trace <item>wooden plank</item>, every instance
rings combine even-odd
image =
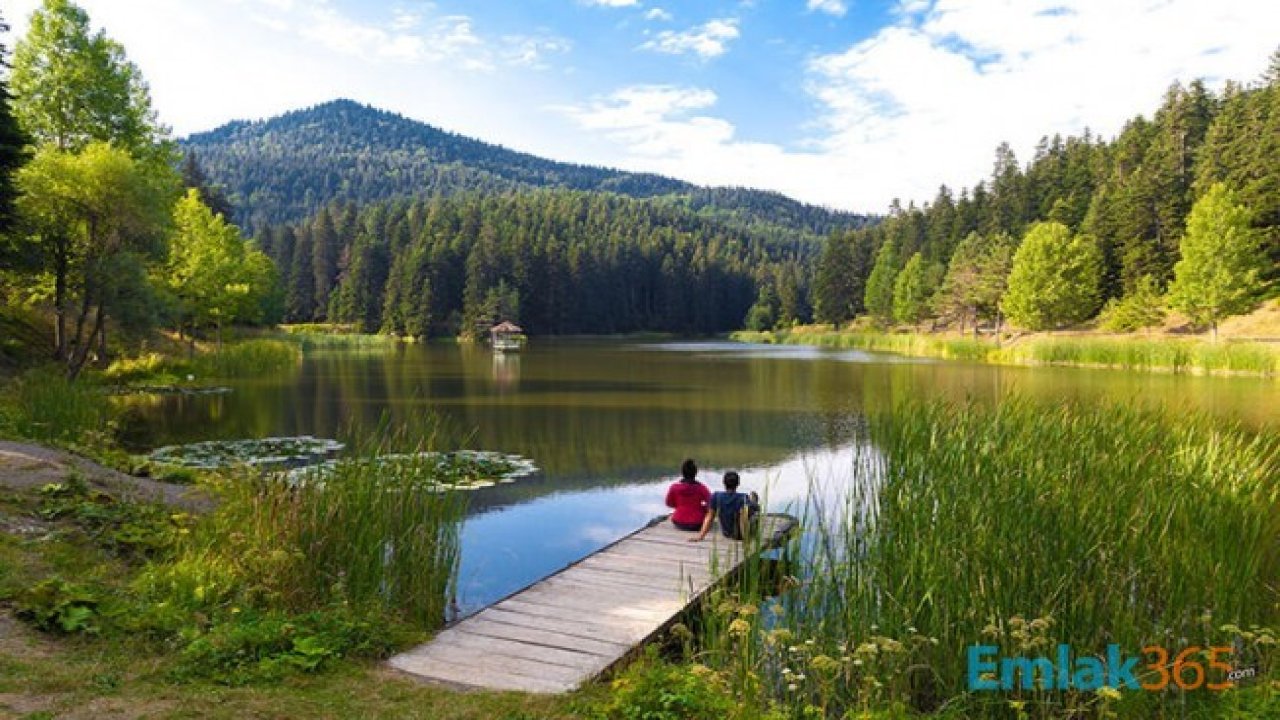
[[[560,634],[571,640],[582,637],[599,639],[613,643],[629,645],[643,637],[642,633],[647,624],[639,630],[623,625],[600,625],[563,617],[523,612],[518,608],[508,608],[501,606],[494,606],[473,617],[480,619],[488,619],[532,630],[551,632]]]
[[[431,645],[437,655],[450,656],[461,651],[473,652],[483,657],[526,660],[555,667],[566,668],[582,673],[593,672],[607,664],[611,659],[605,656],[553,647],[505,638],[498,638],[461,632],[439,634]]]
[[[716,536],[699,543],[688,542],[691,535],[662,524],[646,527],[444,630],[430,642],[389,660],[392,668],[431,681],[486,689],[552,693],[570,690],[606,671],[678,615],[687,604],[741,565],[745,553],[758,551],[754,544],[744,549],[742,544]],[[768,544],[779,530],[794,527],[794,521],[766,517],[761,529]]]
[[[407,653],[392,657],[388,662],[392,668],[423,678],[439,680],[446,683],[476,688],[511,689],[529,692],[563,692],[574,688],[580,675],[570,668],[560,668],[530,661],[504,660],[450,648],[447,657],[440,653],[417,654]]]
[[[565,593],[544,587],[531,589],[520,594],[519,600],[530,604],[540,604],[559,609],[564,613],[575,616],[586,613],[587,617],[600,621],[614,616],[648,620],[660,619],[679,611],[685,605],[680,599],[673,597],[665,599],[657,598],[631,598],[615,593]]]
[[[602,656],[615,657],[620,653],[625,653],[630,647],[625,641],[612,642],[598,637],[579,637],[523,625],[516,625],[489,618],[477,618],[454,627],[460,632],[498,638],[504,638],[564,649],[576,650]]]
[[[618,596],[648,598],[659,597],[681,597],[681,592],[676,589],[653,584],[631,584],[624,587],[611,577],[599,578],[604,573],[596,573],[590,570],[567,570],[560,574],[554,575],[531,587],[560,588],[567,592],[607,592]],[[626,575],[622,575],[621,579],[626,579]]]

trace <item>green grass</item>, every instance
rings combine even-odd
[[[760,332],[742,331],[731,335],[736,341],[772,344],[795,344],[893,353],[912,356],[973,360],[1004,364],[1081,366],[1178,373],[1280,375],[1280,346],[1262,343],[1224,341],[1217,343],[1191,339],[1164,338],[1066,336],[1034,336],[1000,346],[991,340],[935,334],[858,331],[833,331],[820,326],[804,326],[786,330]]]
[[[256,376],[281,372],[296,367],[301,360],[302,350],[299,343],[273,339],[252,339],[228,344],[219,349],[199,352],[192,358],[150,353],[136,357],[117,359],[97,376],[105,382],[120,385],[141,384],[186,384],[192,381],[204,382],[213,379],[225,379]]]
[[[55,368],[31,370],[0,386],[0,436],[23,438],[56,443],[92,444],[94,437],[104,437],[109,433],[114,411],[108,398],[96,387],[89,383],[68,381],[63,373]]]
[[[1017,400],[998,407],[913,402],[872,418],[857,461],[855,480],[838,508],[813,507],[807,519],[812,552],[797,571],[803,591],[786,594],[766,621],[732,606],[721,614],[730,625],[703,637],[702,655],[758,708],[774,702],[794,718],[813,706],[826,718],[850,711],[908,707],[952,717],[1096,717],[1112,712],[1137,719],[1185,712],[1185,717],[1247,717],[1259,708],[1280,711],[1280,661],[1274,629],[1280,612],[1280,439],[1197,417],[1177,417],[1120,407],[1069,405],[1047,406]],[[1040,655],[1065,642],[1081,654],[1098,654],[1114,641],[1130,654],[1154,643],[1176,651],[1188,646],[1231,645],[1237,667],[1257,666],[1262,678],[1246,691],[1124,692],[1117,701],[1087,692],[970,693],[966,689],[965,649],[976,642],[1000,645],[1004,654]],[[1025,703],[1017,716],[1009,701]]]

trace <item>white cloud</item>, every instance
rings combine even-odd
[[[729,42],[740,36],[736,19],[728,19],[713,19],[702,25],[683,31],[663,31],[652,40],[646,42],[640,47],[658,52],[670,54],[684,54],[691,53],[703,58],[717,57],[725,53]]]
[[[673,20],[674,16],[668,11],[660,7],[654,7],[647,11],[644,16],[648,20],[652,21],[669,22]]]
[[[848,12],[848,5],[846,0],[807,0],[806,6],[809,11],[816,11],[823,12],[838,17],[842,17]]]
[[[930,201],[940,183],[968,187],[990,174],[996,145],[1008,140],[1023,163],[1029,160],[1036,141],[1044,135],[1082,133],[1087,127],[1104,136],[1114,135],[1134,114],[1152,114],[1170,83],[1203,77],[1214,88],[1228,79],[1248,80],[1259,76],[1275,46],[1274,27],[1280,27],[1280,4],[1258,4],[1249,0],[1130,2],[1107,0],[939,0],[932,4],[906,0],[898,5],[899,21],[840,51],[812,57],[806,64],[806,91],[815,107],[808,137],[794,137],[786,145],[740,140],[732,120],[716,113],[711,91],[620,91],[569,113],[581,128],[619,144],[623,167],[671,174],[698,182],[757,186],[779,190],[810,202],[881,213],[892,199]]]

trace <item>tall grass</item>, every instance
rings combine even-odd
[[[787,594],[771,619],[710,636],[722,673],[763,707],[770,703],[797,714],[818,707],[817,717],[837,717],[848,711],[912,707],[960,717],[1093,717],[1115,712],[1127,717],[1151,717],[1177,710],[1189,717],[1213,717],[1228,700],[1212,691],[1104,694],[1034,690],[1011,693],[969,692],[966,688],[966,647],[977,643],[998,645],[1004,655],[1051,655],[1057,643],[1068,643],[1076,655],[1102,655],[1110,642],[1132,655],[1151,644],[1177,651],[1187,646],[1231,645],[1236,667],[1259,666],[1264,691],[1279,669],[1273,628],[1280,615],[1280,438],[1223,426],[1203,417],[1179,417],[1122,407],[1073,405],[1045,406],[1016,400],[996,408],[935,402],[909,404],[873,418],[841,513],[815,507],[809,516],[810,551],[799,574],[804,590]]]
[[[110,402],[97,387],[69,381],[58,368],[29,371],[0,387],[0,435],[51,442],[84,442],[109,431],[114,412]]]
[[[348,603],[402,618],[425,630],[441,625],[454,592],[459,555],[459,526],[466,507],[463,493],[441,491],[435,481],[435,464],[425,458],[409,457],[393,462],[376,462],[370,458],[343,463],[320,480],[291,484],[276,476],[249,476],[227,483],[223,489],[224,504],[215,522],[191,548],[194,557],[236,565],[232,575],[262,588],[249,594],[265,594],[278,599],[276,604],[300,612],[334,603]]]
[[[157,384],[173,384],[185,382],[189,376],[199,380],[249,377],[279,372],[298,366],[302,356],[302,349],[298,343],[271,339],[253,339],[224,345],[220,349],[201,352],[193,357],[177,357],[155,353],[113,361],[100,375],[107,382],[123,384],[143,382]]]
[[[737,341],[776,344],[793,344],[894,353],[912,356],[975,360],[1007,364],[1097,367],[1174,372],[1178,373],[1280,375],[1280,347],[1254,342],[1209,342],[1191,339],[1163,338],[1065,336],[1036,336],[1001,346],[990,340],[918,333],[890,333],[863,331],[834,331],[818,326],[800,327],[782,331],[734,333],[732,337]]]
[[[1093,338],[1070,336],[1035,338],[994,351],[992,361],[1019,364],[1040,364],[1108,367],[1128,369],[1155,369],[1175,372],[1220,373],[1243,373],[1273,376],[1280,373],[1280,347],[1270,347],[1261,343],[1207,342],[1195,340],[1124,338]]]

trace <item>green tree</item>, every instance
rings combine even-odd
[[[895,281],[899,270],[896,248],[892,240],[885,242],[877,253],[875,261],[866,284],[865,307],[876,323],[887,324],[893,320]]]
[[[856,264],[852,237],[840,234],[832,234],[827,238],[818,265],[814,288],[814,315],[817,322],[839,325],[855,317],[862,305],[864,289],[864,276],[859,274]]]
[[[939,290],[934,297],[934,310],[945,318],[959,322],[962,334],[968,321],[976,331],[981,319],[996,319],[1007,287],[1014,249],[1014,240],[1004,233],[985,237],[974,232],[969,234],[958,244],[947,268]]]
[[[172,172],[160,175],[122,150],[106,143],[94,142],[80,152],[67,152],[48,144],[18,173],[18,184],[22,192],[18,209],[43,262],[44,274],[51,283],[54,306],[60,329],[66,320],[75,320],[70,328],[59,333],[58,358],[65,362],[70,378],[78,375],[95,347],[101,360],[105,360],[107,323],[115,302],[135,290],[136,265],[163,255],[169,209],[176,180]]]
[[[16,46],[11,83],[16,98],[15,112],[23,128],[39,144],[51,144],[61,150],[78,150],[95,141],[112,142],[138,157],[155,155],[164,134],[155,120],[148,89],[136,66],[127,60],[123,48],[100,31],[91,34],[87,13],[69,0],[47,0],[32,14],[27,34]]]
[[[197,332],[203,327],[214,326],[220,343],[223,328],[231,322],[260,320],[264,315],[263,303],[275,281],[272,264],[264,254],[248,247],[237,228],[207,206],[196,189],[190,189],[174,206],[171,249],[165,269],[165,283],[177,301],[181,318],[180,327],[187,327],[193,343]]]
[[[771,283],[763,283],[760,288],[759,294],[756,301],[749,310],[745,320],[745,325],[748,330],[759,331],[771,330],[775,327],[778,321],[780,303]]]
[[[1032,330],[1051,329],[1082,321],[1097,312],[1099,301],[1099,281],[1102,269],[1101,256],[1094,238],[1083,235],[1073,237],[1069,229],[1060,223],[1042,222],[1032,226],[1015,254],[1002,307],[1011,322],[1021,327]]]
[[[1194,205],[1188,217],[1186,233],[1181,244],[1181,258],[1174,268],[1174,279],[1169,288],[1170,305],[1184,312],[1196,323],[1209,326],[1216,342],[1218,323],[1223,318],[1249,311],[1257,302],[1264,287],[1260,274],[1266,262],[1256,234],[1250,225],[1252,213],[1224,183],[1215,183]]]
[[[922,254],[918,251],[909,259],[896,279],[893,297],[893,317],[897,322],[905,324],[917,324],[924,318],[928,309],[928,302],[930,291],[928,280],[928,272]]]

